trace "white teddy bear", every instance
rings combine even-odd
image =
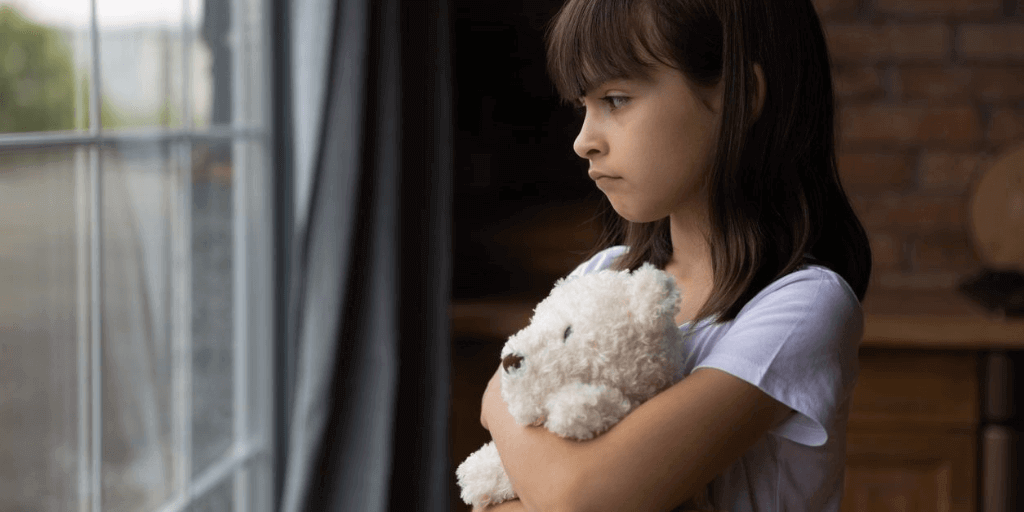
[[[632,272],[606,270],[556,282],[548,297],[538,304],[529,325],[508,339],[502,351],[501,395],[516,423],[543,426],[561,437],[582,440],[590,439],[607,430],[639,405],[674,383],[673,375],[681,365],[683,336],[674,320],[679,310],[680,294],[671,276],[647,263]],[[468,457],[456,471],[462,499],[477,508],[517,498],[492,440]]]

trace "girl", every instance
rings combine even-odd
[[[838,511],[842,497],[849,398],[857,375],[857,350],[863,327],[861,308],[872,264],[866,235],[841,186],[835,162],[833,90],[823,28],[809,0],[569,0],[552,20],[547,33],[548,70],[564,102],[576,103],[585,117],[573,150],[589,162],[589,173],[620,219],[593,255],[569,276],[605,269],[635,269],[647,260],[672,275],[684,294],[677,323],[689,334],[682,381],[640,406],[609,431],[586,443],[564,440],[542,428],[516,425],[501,399],[497,372],[483,397],[481,421],[491,434],[520,499],[488,508],[503,511],[652,511],[673,509],[707,486],[713,506],[731,511]]]

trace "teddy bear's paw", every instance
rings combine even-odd
[[[491,505],[512,499],[516,497],[511,484],[500,460],[496,447],[492,441],[486,444],[468,457],[456,470],[457,481],[461,489],[461,497],[465,503],[478,507]]]
[[[618,422],[630,411],[630,403],[619,390],[601,385],[575,383],[563,387],[551,395],[547,405],[549,410],[545,426],[551,431],[561,436],[582,440],[589,439],[605,431]]]

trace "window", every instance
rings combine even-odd
[[[259,511],[272,509],[271,218],[267,0],[0,0],[0,504],[4,510]]]

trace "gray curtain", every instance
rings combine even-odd
[[[317,39],[324,40],[321,19],[292,11],[292,55],[296,70],[314,78],[321,68],[323,84],[309,86],[293,79],[295,151],[297,248],[292,273],[292,340],[296,353],[294,392],[290,403],[282,511],[447,510],[450,472],[447,444],[449,401],[449,303],[451,266],[452,103],[449,0],[332,0],[329,5],[317,0],[302,0],[301,4],[331,18],[326,66],[319,66]],[[318,138],[313,145],[308,202],[302,198],[303,146],[313,132]],[[298,126],[308,122],[321,123],[314,131]],[[322,115],[318,115],[318,91],[322,91]],[[304,69],[299,53],[310,55]]]

